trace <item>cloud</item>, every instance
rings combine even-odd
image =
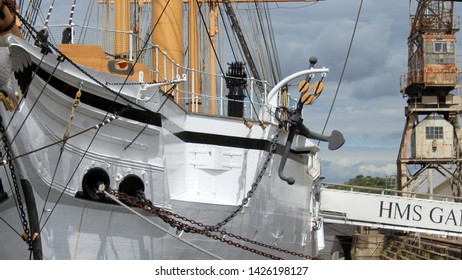
[[[343,183],[346,182],[350,179],[354,178],[358,175],[377,177],[391,176],[396,175],[396,161],[397,153],[394,149],[380,148],[373,149],[371,148],[362,148],[355,147],[344,150],[332,151],[321,150],[320,154],[321,160],[321,168],[322,174],[326,177],[325,182]]]
[[[379,174],[375,176],[377,176],[384,177],[382,176],[387,176],[396,175],[396,171],[397,167],[396,164],[387,164],[380,166],[378,166],[374,164],[369,163],[367,164],[363,164],[358,167],[360,174]]]
[[[326,130],[327,135],[334,129],[342,131],[347,142],[339,151],[329,151],[325,143],[320,144],[323,173],[329,181],[343,182],[360,174],[377,176],[393,174],[405,121],[404,110],[407,101],[401,96],[399,81],[401,76],[407,72],[407,38],[409,34],[409,1],[364,1],[349,59]],[[314,3],[273,3],[269,4],[283,77],[307,68],[309,56],[318,56],[318,67],[327,66],[330,71],[325,81],[325,90],[314,104],[305,108],[304,113],[305,125],[317,132],[321,132],[324,126],[339,83],[361,0],[330,0]],[[67,1],[57,1],[55,11],[65,6],[60,14],[54,12],[52,16],[52,24],[67,23],[69,10]],[[87,0],[77,3],[76,12],[82,19],[88,5]],[[456,3],[455,14],[462,15],[462,4]],[[49,5],[50,0],[44,0],[44,6]],[[298,97],[296,90],[293,95]],[[223,31],[219,36],[225,36]]]
[[[339,151],[328,151],[325,143],[320,143],[321,151],[322,169],[327,181],[343,182],[360,174],[372,176],[387,176],[396,174],[396,162],[405,120],[404,109],[406,103],[400,92],[400,78],[407,70],[407,38],[409,34],[409,11],[408,3],[404,1],[364,1],[349,59],[338,93],[332,114],[327,125],[326,134],[336,128],[345,135],[346,144]],[[310,129],[319,132],[323,129],[335,93],[340,82],[340,76],[352,35],[360,1],[329,0],[299,11],[284,23],[278,19],[276,28],[282,33],[281,37],[276,36],[281,60],[282,68],[286,75],[306,67],[308,57],[315,54],[318,58],[319,66],[327,66],[331,70],[325,81],[325,89],[314,105],[306,108],[304,114],[305,123]],[[303,13],[306,24],[300,24],[299,15]]]

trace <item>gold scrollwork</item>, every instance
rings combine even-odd
[[[1,91],[0,92],[0,101],[3,102],[3,103],[5,107],[8,111],[15,111],[18,105],[19,95],[20,94],[16,92],[15,94],[15,98],[14,99],[8,96],[5,92]]]

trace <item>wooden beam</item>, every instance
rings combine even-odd
[[[326,1],[324,0],[231,0],[231,2],[242,3],[250,3],[259,2],[270,3],[277,2],[281,3],[298,2],[315,2]],[[141,4],[149,4],[153,1],[151,0],[138,0],[140,1],[135,0],[131,0],[131,3],[134,4],[140,3]],[[221,3],[224,1],[220,0],[206,0],[200,2],[207,3]],[[114,4],[114,0],[110,0],[106,1],[103,0],[98,2],[98,4]],[[189,0],[183,0],[184,3],[188,3],[191,1]]]

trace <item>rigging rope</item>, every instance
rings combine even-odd
[[[226,36],[230,45],[232,45],[232,41],[230,35],[230,33],[228,29],[229,28],[224,19],[220,4],[218,7],[221,20],[222,20],[223,26],[225,30]],[[234,60],[237,60],[237,56],[235,52],[234,51],[234,47],[231,47],[231,51],[233,55]]]
[[[211,37],[210,36],[210,32],[207,25],[198,0],[195,1],[198,7],[198,10],[201,17],[201,19],[208,35],[209,40],[211,47],[212,48],[216,58],[221,72],[224,77],[225,75],[225,73],[219,59]]]
[[[71,7],[69,19],[68,25],[71,26],[73,23],[74,9],[75,11],[76,0],[74,0],[73,5]]]
[[[157,113],[160,112],[160,111],[164,105],[165,105],[168,100],[168,95],[176,88],[176,84],[169,89],[169,90],[162,95],[166,97],[163,102],[159,107],[157,111]],[[145,124],[145,125],[134,138],[124,149],[125,150],[127,150],[138,138],[147,128],[148,127],[148,123]]]
[[[68,61],[81,72],[101,86],[110,92],[116,95],[114,99],[112,105],[116,102],[117,98],[120,97],[126,101],[134,105],[143,109],[148,112],[155,113],[123,96],[120,96],[122,90],[129,76],[127,75],[124,82],[118,92],[114,91],[104,84],[88,73],[78,65],[62,53],[54,45],[50,44],[48,45],[57,52],[60,56]],[[32,35],[37,34],[37,30],[18,13],[16,12],[17,15]],[[101,126],[97,125],[97,130],[94,135],[91,141],[84,154],[85,156],[98,133]],[[154,31],[159,22],[157,21],[143,47],[144,50],[148,44],[149,39]],[[69,183],[78,168],[83,159],[83,157],[79,162],[73,174],[69,180]],[[169,0],[163,10],[160,16],[159,21],[169,4],[170,0]],[[142,54],[140,51],[133,65],[134,66],[138,61]],[[106,114],[105,118],[106,119],[113,107],[111,107]],[[67,184],[58,200],[61,198],[63,193],[67,189],[68,185]],[[36,150],[37,151],[51,146],[53,145],[48,145]],[[107,121],[103,120],[102,125]],[[125,108],[131,108],[129,105]],[[39,100],[37,98],[36,102]],[[121,111],[126,111],[125,109]],[[61,141],[56,142],[60,143]],[[46,84],[48,84],[48,80]]]
[[[210,33],[206,24],[204,16],[200,7],[199,1],[196,0],[197,6],[198,4],[198,9],[205,28],[208,35],[209,41],[210,39],[210,44],[214,52],[216,58],[219,65],[220,70],[224,78],[225,77],[226,77],[225,73],[220,62],[219,58],[213,43],[212,42],[212,38],[210,37]],[[253,110],[256,115],[257,119],[261,124],[263,122],[261,121],[259,116],[258,111],[257,111],[253,102],[249,103],[251,104]],[[246,93],[248,98],[251,99],[248,91],[246,87],[245,90]],[[233,54],[236,61],[236,57],[235,55],[233,51]],[[229,38],[229,33],[228,35],[228,40]],[[230,0],[226,0],[224,1],[228,1]],[[257,97],[258,99],[258,94]]]
[[[96,1],[91,1],[89,1],[87,8],[87,9],[84,20],[83,21],[83,26],[88,26],[89,22],[90,22],[93,11],[97,9],[94,8],[95,5],[97,5]],[[80,35],[77,42],[79,43],[83,43],[82,38],[85,38],[87,34],[88,29],[85,28],[85,29],[80,32]],[[91,8],[92,4],[92,2],[93,2],[93,8]]]
[[[10,183],[10,187],[14,196],[14,200],[19,214],[21,223],[24,231],[21,235],[22,239],[27,243],[29,248],[30,254],[29,258],[31,259],[34,251],[34,246],[33,242],[35,237],[38,236],[37,233],[31,233],[32,228],[29,228],[28,220],[26,218],[25,208],[21,197],[22,195],[19,186],[15,170],[15,166],[11,160],[10,146],[5,129],[3,125],[3,120],[0,115],[0,132],[2,136],[2,140],[4,147],[6,156],[9,161],[10,177],[11,175],[12,185]],[[14,193],[13,191],[14,186]]]
[[[118,112],[114,113],[114,115],[106,119],[102,122],[77,133],[68,137],[68,140],[81,135],[85,133],[94,129],[97,129],[107,124],[108,124],[114,120],[119,118],[122,114],[130,108],[130,106],[127,106],[127,107]],[[62,143],[65,141],[62,139],[59,140],[54,142],[36,149],[17,156],[13,157],[9,160],[7,160],[3,159],[0,163],[0,165],[3,165],[9,162],[37,152],[51,147]]]
[[[113,190],[102,183],[99,188],[116,196],[120,200],[127,204],[129,207],[142,209],[149,213],[154,215],[160,218],[172,227],[185,232],[193,234],[200,234],[213,239],[233,246],[271,259],[282,259],[282,258],[242,244],[236,241],[230,239],[234,239],[286,254],[299,257],[303,259],[316,259],[318,258],[291,251],[244,237],[219,229],[214,226],[204,224],[180,215],[171,212],[163,208],[157,207],[149,200],[145,198],[144,193],[140,192],[136,196],[132,196]]]
[[[274,34],[274,31],[271,18],[269,11],[268,3],[256,1],[254,3],[256,13],[258,20],[258,25],[256,25],[255,29],[259,30],[260,37],[256,37],[255,40],[261,39],[264,46],[265,52],[259,52],[254,55],[261,56],[261,66],[262,70],[270,73],[265,76],[269,80],[268,83],[274,85],[282,79],[279,58],[277,50],[277,46]],[[262,55],[265,54],[265,57]]]
[[[119,96],[125,83],[124,82],[118,93],[110,88],[104,83],[95,78],[95,77],[86,71],[76,63],[59,50],[57,47],[52,44],[47,45],[62,57],[62,58],[66,60],[71,64],[79,71],[86,76],[106,90],[112,94],[116,95],[114,102],[119,97],[130,104],[143,110],[150,113],[154,113],[154,112],[123,96]],[[29,30],[30,34],[37,34],[38,32],[23,16],[18,13],[16,13],[19,18],[26,28]],[[133,65],[134,66],[137,62],[142,52],[140,54],[137,58]],[[153,29],[157,26],[158,22],[157,22]],[[146,41],[145,46],[149,43]],[[165,8],[162,13],[162,15],[165,11]],[[128,79],[128,75],[127,77],[126,81]]]
[[[46,206],[48,202],[49,198],[50,195],[52,190],[53,184],[54,183],[58,168],[59,167],[63,152],[64,148],[65,142],[63,142],[63,145],[60,150],[56,164],[53,174],[52,178],[49,184],[47,194],[43,204],[42,211],[38,223],[40,224],[41,221],[45,212],[46,212]]]
[[[68,187],[75,174],[76,174],[79,167],[88,152],[94,141],[101,127],[106,124],[115,119],[116,119],[116,116],[111,117],[111,119],[107,119],[109,112],[113,110],[113,104],[112,106],[106,113],[105,119],[100,125],[96,125],[97,130],[94,134],[91,140],[79,161],[76,166],[68,181],[62,191],[50,213],[41,228],[40,233],[46,225],[56,208]],[[118,92],[113,91],[108,87],[85,71],[79,66],[72,61],[59,51],[55,46],[51,45],[52,48],[84,74],[112,93],[116,95],[112,103],[115,104],[116,100],[120,97],[125,100],[142,108],[147,111],[152,112],[144,107],[139,105],[125,97],[120,95],[124,86],[130,76],[128,74]],[[143,51],[147,47],[149,40],[153,33],[160,19],[164,13],[169,4],[170,0],[169,0],[163,10],[158,21],[157,21],[152,30],[142,49]],[[133,68],[139,60],[143,52],[140,52],[136,58]],[[131,109],[132,108],[128,105],[123,111]],[[37,31],[32,27],[28,27],[35,31]],[[106,120],[110,120],[107,123]],[[168,97],[165,98],[168,99]]]
[[[54,6],[55,0],[53,0],[49,8],[45,22],[44,27],[45,25],[45,29],[48,26],[49,20]]]
[[[28,119],[36,105],[37,105],[38,101],[44,92],[46,88],[47,85],[53,76],[58,67],[58,65],[62,62],[59,60],[43,87],[41,91],[37,97],[29,111],[25,117],[24,120],[18,128],[16,132],[11,141],[11,145],[15,140],[22,128],[25,124],[26,120]]]
[[[270,24],[267,26],[268,30],[269,40],[271,43],[271,52],[268,53],[273,55],[272,56],[272,60],[271,57],[269,58],[271,62],[270,64],[273,70],[274,81],[278,81],[282,79],[281,76],[281,72],[282,74],[277,48],[274,32],[273,26],[274,25]],[[265,12],[266,18],[266,22],[272,22],[271,18],[271,14],[267,11],[269,11],[268,3],[266,3]]]
[[[39,8],[41,5],[42,0],[32,0],[29,4],[27,9],[25,13],[25,18],[27,18],[27,21],[34,25],[36,24],[37,17],[39,13]],[[26,39],[29,39],[31,34],[26,34]]]
[[[41,221],[45,211],[46,205],[48,201],[58,169],[59,168],[61,159],[64,151],[64,147],[66,143],[69,138],[69,136],[75,112],[77,107],[80,102],[81,93],[81,89],[80,87],[78,91],[76,94],[74,102],[72,106],[70,117],[66,130],[63,136],[63,143],[60,150],[56,164],[51,181],[50,182],[47,194],[42,208],[42,212],[40,217],[39,220],[39,225]]]
[[[18,105],[12,115],[7,125],[6,126],[5,130],[8,130],[11,123],[15,117],[21,106],[21,104],[25,97],[30,87],[31,83],[29,83],[29,84],[25,90],[24,91],[22,96],[18,103]],[[46,54],[42,54],[41,60],[39,62],[37,67],[33,73],[31,77],[31,81],[34,79],[38,70],[41,65]]]
[[[217,7],[219,8],[220,16],[222,20],[226,35],[228,39],[229,44],[232,45],[232,43],[228,30],[227,26],[224,20],[223,13],[220,8],[221,7]],[[223,76],[224,77],[226,77],[225,73],[222,67],[221,66],[220,61],[218,57],[216,50],[211,41],[210,45],[212,46],[212,47],[219,65],[220,65],[220,69]],[[250,102],[251,107],[255,114],[259,123],[263,123],[263,121],[261,120],[257,110],[255,107],[254,102]],[[237,57],[233,47],[231,47],[231,50],[233,54],[234,60],[237,61]],[[248,90],[246,86],[245,91],[245,92],[247,96],[250,100],[252,100],[250,96],[249,90]],[[207,28],[207,24],[206,26],[205,21],[201,11],[202,22],[203,20],[205,28]],[[240,50],[242,58],[246,56],[241,52],[244,51],[240,48],[237,48]],[[257,79],[258,83],[257,81],[256,85],[259,86],[259,84],[264,82]],[[257,94],[256,96],[257,98],[257,102],[260,103],[260,98]],[[208,31],[207,29],[207,33],[210,34]],[[233,25],[231,22],[231,26]],[[211,40],[210,35],[209,38]],[[235,39],[237,40],[236,36]],[[199,1],[198,4],[199,6]]]
[[[1,217],[0,216],[0,220],[1,220],[14,232],[20,237],[22,235],[15,229],[13,229],[15,228],[6,221],[6,220]],[[15,202],[16,204],[16,199]]]
[[[133,214],[152,225],[163,232],[176,239],[196,249],[201,252],[210,256],[216,259],[223,260],[223,258],[219,257],[219,256],[208,251],[184,239],[177,235],[172,233],[153,221],[142,215],[122,202],[115,196],[109,193],[105,190],[104,189],[104,194]]]
[[[340,86],[342,82],[345,71],[348,61],[355,35],[360,16],[363,3],[363,0],[361,0],[354,27],[352,35],[344,64],[342,70],[338,85],[337,86],[333,101],[332,102],[329,112],[323,128],[321,134],[324,134],[326,128],[334,107],[335,103],[339,90]],[[320,142],[321,141],[318,141],[318,146]]]

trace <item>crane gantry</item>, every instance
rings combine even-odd
[[[410,0],[410,35],[408,39],[408,73],[401,78],[401,92],[407,100],[407,105],[405,109],[406,123],[404,129],[397,162],[398,176],[398,190],[414,191],[413,187],[426,170],[434,169],[449,179],[454,196],[460,197],[462,182],[462,168],[461,147],[462,137],[458,117],[462,113],[461,98],[453,92],[458,86],[458,72],[456,57],[456,33],[459,29],[460,21],[454,17],[454,2],[462,1],[422,0],[417,0],[417,7],[412,15],[412,5],[415,0]]]

